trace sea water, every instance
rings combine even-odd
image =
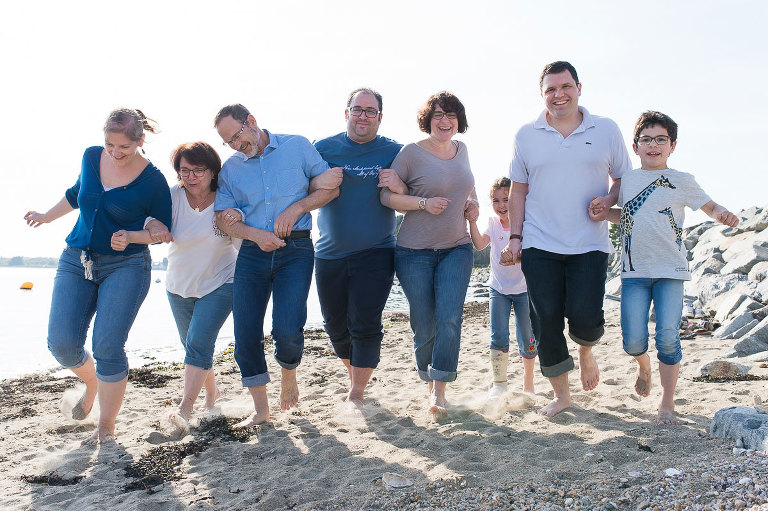
[[[59,373],[60,367],[47,349],[48,320],[55,268],[0,267],[0,307],[2,322],[0,326],[0,379],[10,378],[31,373],[41,373],[70,374],[67,372]],[[130,367],[139,367],[152,361],[183,361],[184,353],[166,295],[165,286],[165,271],[153,269],[150,289],[131,330],[126,345]],[[313,278],[307,304],[308,308],[307,328],[322,328],[322,317]],[[216,345],[216,353],[226,349],[234,340],[231,314],[220,331]],[[394,287],[385,311],[407,310],[407,304],[399,287]],[[269,333],[271,329],[271,301],[265,319],[264,332]],[[19,289],[24,282],[33,282],[32,290]],[[85,347],[91,352],[90,329]]]

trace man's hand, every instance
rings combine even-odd
[[[303,212],[294,203],[286,208],[275,220],[274,229],[274,233],[280,238],[284,238],[289,236],[298,217]]]
[[[511,266],[520,263],[521,257],[521,240],[517,239],[511,239],[501,253],[500,258],[500,264],[503,266]]]
[[[408,188],[394,169],[379,169],[379,179],[378,188],[388,187],[391,192],[404,195],[408,195]]]
[[[465,219],[471,222],[476,222],[479,217],[479,207],[477,201],[473,199],[468,199],[465,203],[464,215]]]
[[[149,232],[152,242],[157,243],[159,242],[168,243],[173,241],[173,238],[167,227],[163,223],[156,219],[154,219],[149,221],[145,227],[145,229]]]
[[[125,250],[130,243],[129,239],[128,232],[124,230],[120,230],[112,234],[111,241],[111,248],[116,251],[121,252]]]
[[[324,189],[331,190],[339,187],[343,179],[343,169],[340,167],[335,167],[327,170],[315,177],[311,179],[312,190],[319,189]]]
[[[602,221],[607,220],[608,210],[610,209],[608,197],[600,197],[593,197],[592,201],[588,204],[588,214],[591,220],[596,221]]]
[[[222,223],[228,226],[232,226],[238,222],[242,221],[242,217],[239,211],[232,208],[228,208],[217,214],[217,227],[219,222],[223,222]]]
[[[263,230],[259,230],[256,239],[251,240],[256,243],[263,252],[271,252],[283,247],[286,245],[285,241],[280,238],[270,231]]]

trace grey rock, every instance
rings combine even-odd
[[[754,265],[748,274],[748,279],[756,281],[761,282],[767,278],[768,274],[768,261],[761,261]]]
[[[753,296],[758,283],[753,281],[749,281],[745,275],[734,274],[724,275],[714,275],[708,274],[702,276],[699,280],[686,282],[685,294],[691,294],[696,296],[706,307],[716,310],[719,306],[719,302],[725,299],[725,293],[736,292],[749,296]]]
[[[619,276],[611,279],[606,283],[605,288],[605,293],[616,296],[621,294],[621,287],[622,289],[621,281],[621,277]]]
[[[762,352],[756,353],[747,357],[747,359],[751,361],[752,362],[767,362],[768,360],[768,351],[764,351]]]
[[[742,294],[732,293],[720,302],[715,318],[718,321],[722,323],[730,316],[731,316],[743,301],[749,297]]]
[[[752,244],[742,250],[737,254],[732,257],[720,271],[721,274],[738,273],[746,275],[757,263],[768,260],[768,248]]]
[[[768,209],[764,208],[754,214],[751,218],[747,218],[742,222],[740,222],[739,226],[742,230],[747,231],[761,231],[768,227]]]
[[[742,441],[745,448],[768,452],[768,414],[758,413],[753,407],[729,407],[717,411],[710,424],[710,435],[721,438],[729,438]]]
[[[738,339],[747,335],[749,331],[757,325],[759,321],[753,318],[750,322],[746,324],[728,336],[729,339]]]
[[[720,354],[720,358],[726,359],[735,358],[743,358],[743,354],[738,352],[731,348],[725,350]]]
[[[764,302],[768,302],[768,279],[764,279],[763,281],[758,284],[755,288],[754,292],[754,296]]]
[[[722,360],[715,360],[707,363],[700,367],[699,374],[703,376],[720,377],[733,377],[747,374],[751,368],[750,366]]]
[[[712,335],[726,339],[733,338],[732,335],[747,325],[751,323],[753,328],[758,322],[752,316],[751,312],[747,312],[740,315],[735,315],[721,324],[721,327],[714,331]],[[746,333],[751,327],[743,332]]]
[[[737,227],[727,227],[722,231],[722,235],[725,237],[731,237],[739,235],[743,233],[744,232],[741,228]]]
[[[722,257],[725,262],[728,262],[745,251],[750,250],[753,244],[754,233],[743,233],[720,243],[720,248],[722,251]]]
[[[742,338],[731,347],[742,356],[748,356],[768,350],[768,343],[762,342],[754,336],[749,335]]]
[[[697,261],[692,261],[689,266],[693,280],[699,280],[704,274],[720,274],[721,269],[725,266],[725,262],[723,262],[720,254],[714,254],[712,257]]]
[[[768,344],[768,316],[762,320],[753,328],[747,333],[745,339],[753,339],[764,344]]]

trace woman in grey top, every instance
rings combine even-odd
[[[477,201],[466,146],[452,139],[456,133],[464,133],[468,127],[463,104],[451,93],[441,92],[430,97],[418,114],[418,123],[421,130],[429,135],[426,139],[405,146],[391,165],[409,189],[409,195],[394,194],[385,188],[380,195],[384,205],[406,213],[399,231],[395,253],[395,268],[397,276],[409,302],[411,327],[414,335],[414,352],[420,378],[429,384],[429,409],[437,419],[446,415],[445,384],[456,379],[464,301],[473,263],[473,251],[465,220],[465,208],[470,208],[470,215],[477,215]]]

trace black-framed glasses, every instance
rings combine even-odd
[[[206,168],[197,168],[195,169],[180,169],[180,175],[183,177],[187,177],[192,173],[195,177],[200,178],[204,176],[208,169]]]
[[[453,112],[447,112],[435,111],[432,116],[432,118],[436,120],[440,120],[444,117],[445,117],[450,120],[454,120],[457,119],[457,113]]]
[[[660,135],[655,137],[646,136],[642,136],[637,139],[637,143],[640,145],[650,145],[651,141],[655,141],[657,145],[665,145],[670,141],[670,136]]]
[[[242,135],[246,126],[247,121],[247,117],[246,119],[243,123],[240,130],[237,134],[233,136],[231,140],[223,142],[224,147],[225,146],[230,146],[236,142]]]
[[[380,112],[380,111],[373,108],[364,108],[357,106],[349,108],[349,111],[352,116],[358,117],[365,113],[366,118],[373,118],[377,116]]]

